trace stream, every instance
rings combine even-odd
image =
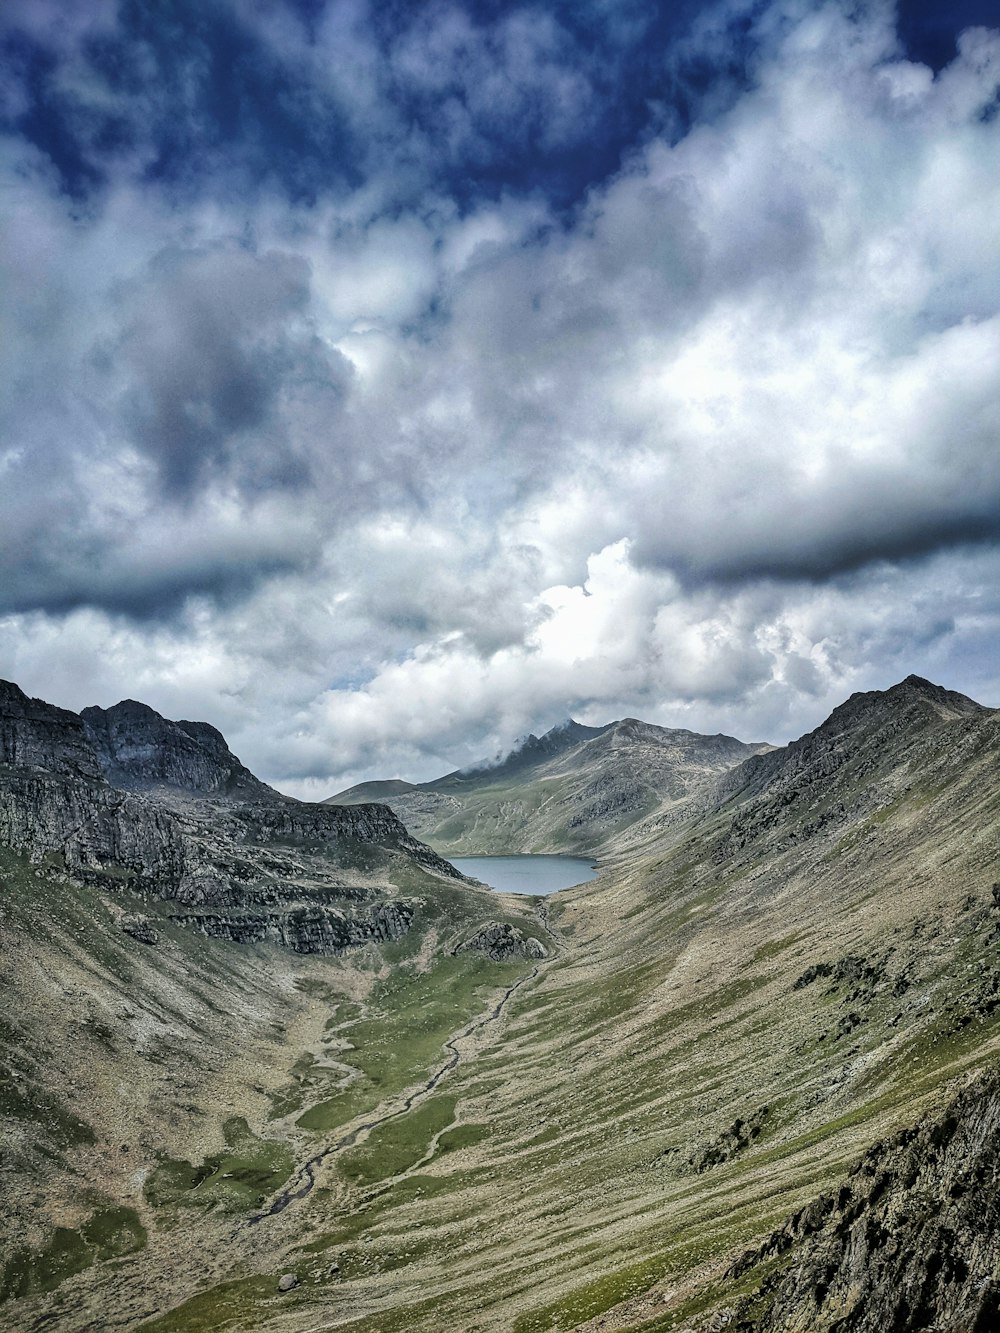
[[[297,1173],[298,1185],[284,1189],[266,1210],[249,1218],[249,1225],[255,1225],[266,1218],[280,1213],[292,1203],[307,1196],[314,1187],[316,1168],[332,1155],[356,1144],[361,1135],[407,1113],[430,1092],[434,1090],[443,1077],[459,1064],[461,1056],[457,1043],[497,1019],[512,996],[521,986],[537,977],[539,971],[537,967],[509,987],[492,1010],[476,1019],[460,1032],[446,1040],[443,1045],[450,1057],[420,1088],[411,1094],[395,1109],[361,1123],[348,1133],[306,1161]]]

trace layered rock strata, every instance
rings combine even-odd
[[[175,919],[211,934],[234,939],[275,940],[300,951],[336,950],[371,939],[397,939],[412,921],[413,907],[393,899],[389,885],[371,885],[371,874],[402,859],[440,876],[459,877],[452,866],[411,836],[389,808],[376,803],[345,808],[294,801],[262,783],[232,754],[220,733],[206,723],[171,722],[146,706],[129,700],[108,710],[91,708],[78,715],[26,696],[15,684],[0,681],[0,844],[112,891],[128,889],[199,910],[175,913]]]

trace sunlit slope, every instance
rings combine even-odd
[[[946,1096],[952,1082],[996,1055],[1000,1009],[997,909],[993,893],[1000,800],[995,777],[1000,748],[998,715],[912,680],[884,694],[855,697],[809,738],[733,774],[712,810],[663,841],[656,855],[619,867],[547,904],[559,952],[517,991],[494,1033],[413,1113],[385,1124],[368,1140],[327,1159],[319,1191],[265,1223],[275,1253],[231,1285],[213,1285],[150,1328],[283,1328],[531,1330],[603,1327],[698,1328],[713,1310],[732,1309],[763,1280],[759,1268],[726,1277],[732,1262],[823,1190],[839,1183],[862,1150]],[[298,1273],[301,1285],[279,1297],[275,1280],[281,1267]]]
[[[412,832],[446,855],[522,852],[600,852],[612,849],[616,836],[640,821],[675,822],[707,782],[769,746],[745,744],[725,735],[709,736],[628,719],[592,729],[570,721],[538,738],[532,737],[500,764],[451,774],[432,782],[416,785],[395,781],[367,783],[331,798],[331,803],[348,804],[377,799],[389,804]]]

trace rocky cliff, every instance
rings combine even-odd
[[[114,786],[128,790],[155,791],[163,788],[199,794],[247,799],[281,799],[274,790],[258,780],[231,752],[221,733],[206,722],[170,721],[145,704],[127,699],[110,708],[89,707],[79,715],[104,777]]]
[[[213,938],[221,938],[241,943],[275,942],[301,953],[333,953],[370,941],[384,942],[399,939],[406,933],[413,918],[413,907],[405,901],[382,901],[365,910],[350,912],[306,903],[284,911],[265,910],[249,911],[220,911],[205,913],[173,913],[171,919],[176,923],[196,929]]]
[[[455,869],[411,836],[388,806],[372,804],[347,808],[294,802],[257,780],[230,751],[219,731],[204,723],[169,721],[145,705],[128,700],[110,709],[91,708],[78,715],[26,696],[16,685],[0,681],[0,844],[63,870],[80,880],[118,891],[128,888],[199,911],[175,913],[176,919],[211,934],[246,940],[274,939],[298,950],[335,949],[366,939],[394,939],[407,928],[413,911],[402,903],[369,902],[345,915],[343,904],[361,899],[384,898],[391,890],[384,877],[392,865],[408,863],[439,876],[458,878]],[[225,909],[246,909],[268,907],[254,917],[226,914]],[[374,896],[370,879],[382,871],[382,885]]]
[[[743,1315],[732,1327],[740,1333],[791,1333],[798,1330],[845,1333],[990,1333],[1000,1327],[1000,1074],[994,1070],[975,1079],[944,1111],[870,1148],[836,1193],[820,1196],[734,1266],[729,1275],[737,1277],[780,1256],[788,1260],[746,1304]]]

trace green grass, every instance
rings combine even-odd
[[[25,1081],[19,1087],[11,1081],[6,1070],[0,1089],[0,1115],[30,1123],[45,1133],[51,1143],[61,1149],[93,1144],[96,1140],[93,1129],[84,1121],[69,1110],[57,1097]]]
[[[222,1333],[226,1330],[236,1330],[241,1333],[250,1328],[258,1326],[275,1307],[284,1309],[300,1300],[299,1288],[286,1295],[278,1295],[276,1276],[255,1276],[222,1283],[189,1299],[172,1311],[147,1321],[139,1326],[148,1333]]]
[[[18,1249],[8,1260],[0,1277],[0,1302],[32,1293],[51,1291],[69,1277],[90,1267],[95,1263],[122,1257],[145,1248],[147,1236],[137,1213],[129,1207],[113,1206],[96,1211],[78,1230],[62,1227],[55,1228],[47,1245],[41,1250]]]
[[[407,1113],[392,1119],[372,1131],[365,1143],[342,1154],[338,1160],[340,1172],[354,1184],[370,1184],[400,1174],[418,1163],[429,1151],[434,1136],[454,1121],[455,1097],[432,1096]]]
[[[438,1139],[437,1150],[438,1154],[443,1155],[470,1147],[476,1146],[490,1137],[492,1133],[491,1127],[486,1124],[473,1122],[459,1125],[442,1133]]]
[[[147,1201],[158,1209],[171,1207],[209,1209],[238,1213],[258,1207],[288,1179],[294,1167],[293,1155],[288,1146],[275,1140],[262,1140],[252,1134],[245,1120],[232,1117],[224,1126],[226,1149],[205,1159],[198,1166],[189,1161],[164,1158],[146,1180],[144,1191]]]
[[[443,1043],[483,1012],[488,996],[526,973],[525,962],[497,964],[471,953],[441,958],[428,974],[399,969],[378,985],[368,1003],[366,1017],[352,1023],[346,1033],[355,1049],[341,1053],[338,1058],[358,1070],[361,1078],[330,1096],[324,1096],[323,1077],[307,1073],[281,1104],[311,1102],[295,1122],[303,1128],[326,1133],[376,1105],[386,1097],[400,1092],[444,1061]]]

